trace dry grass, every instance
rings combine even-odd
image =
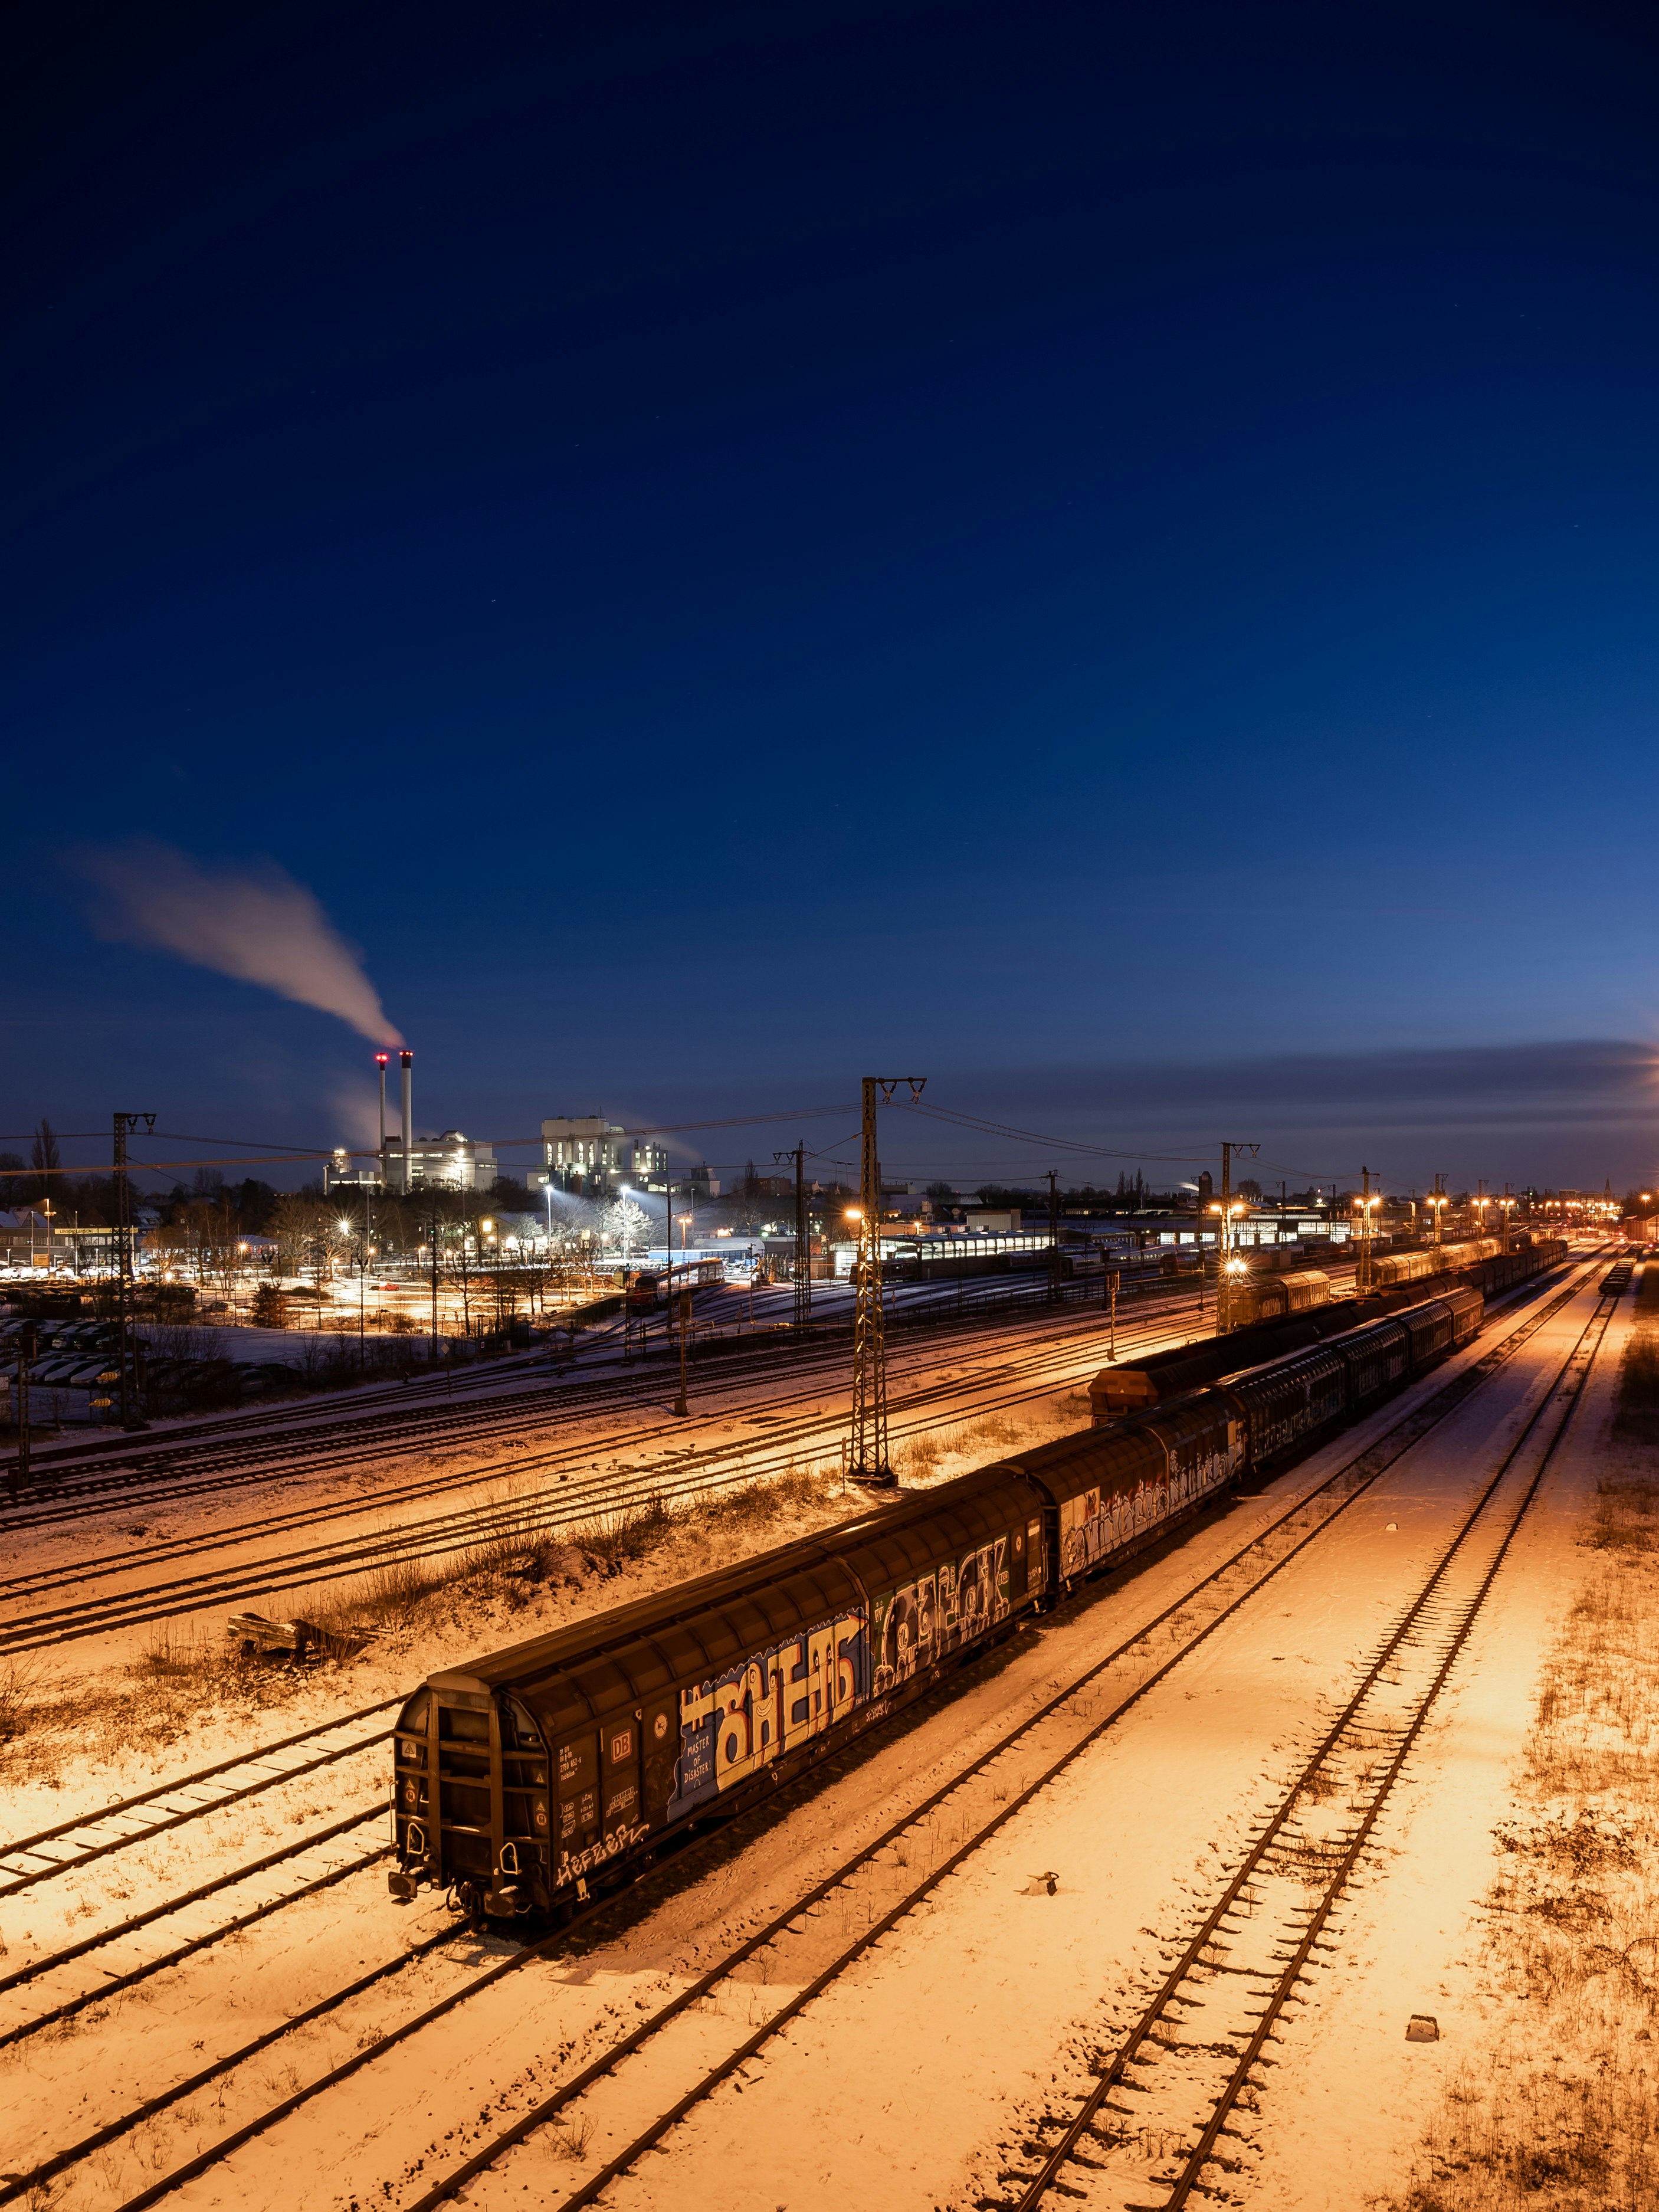
[[[1090,1425],[1091,1403],[1085,1392],[1061,1391],[1024,1405],[988,1413],[948,1426],[928,1429],[902,1440],[893,1450],[894,1465],[901,1476],[924,1480],[961,1473],[1009,1453]]]
[[[794,1464],[778,1474],[690,1504],[651,1500],[629,1513],[603,1516],[555,1537],[530,1524],[529,1511],[546,1496],[526,1487],[525,1522],[469,1550],[428,1561],[396,1560],[319,1590],[294,1589],[263,1599],[258,1609],[275,1620],[299,1615],[363,1649],[398,1680],[406,1668],[422,1674],[436,1659],[551,1630],[612,1600],[604,1585],[625,1575],[636,1580],[628,1594],[696,1576],[858,1509],[855,1493],[842,1494],[837,1462]],[[216,1620],[157,1629],[143,1656],[116,1676],[100,1674],[82,1686],[41,1686],[24,1668],[0,1676],[0,1785],[55,1787],[81,1769],[163,1751],[198,1732],[204,1719],[278,1711],[352,1660],[313,1655],[303,1667],[245,1657]],[[1086,1395],[1061,1394],[906,1439],[894,1454],[899,1473],[911,1479],[939,1479],[1086,1421]]]
[[[13,1658],[0,1665],[0,1742],[21,1735],[27,1724],[28,1715],[37,1693],[36,1671],[28,1661]]]
[[[261,1610],[277,1620],[301,1613],[325,1631],[393,1661],[422,1646],[484,1644],[559,1626],[562,1597],[590,1591],[635,1568],[664,1566],[673,1579],[765,1546],[790,1517],[835,1518],[837,1470],[807,1467],[708,1502],[671,1508],[654,1499],[627,1515],[605,1516],[555,1539],[540,1529],[507,1530],[488,1543],[433,1561],[393,1560],[307,1599],[303,1592],[266,1599]],[[84,1761],[100,1765],[131,1752],[161,1752],[194,1733],[205,1714],[277,1710],[350,1660],[323,1658],[301,1666],[245,1657],[218,1622],[158,1626],[143,1656],[116,1676],[94,1676],[83,1686],[43,1686],[22,1663],[0,1675],[0,1784],[56,1784]]]
[[[1496,1832],[1504,1863],[1489,1899],[1488,1974],[1510,2002],[1510,2024],[1494,2062],[1454,2075],[1419,2155],[1408,2191],[1387,2202],[1395,2212],[1655,2212],[1659,2206],[1659,1475],[1604,1480],[1584,1543],[1589,1571],[1546,1665],[1514,1815]]]
[[[1659,1443],[1659,1331],[1640,1321],[1629,1337],[1620,1361],[1615,1431],[1620,1437],[1644,1443]],[[1659,1269],[1652,1270],[1651,1280],[1659,1288]]]
[[[0,1694],[10,1698],[9,1723],[0,1732],[0,1784],[16,1788],[36,1783],[55,1788],[74,1765],[113,1762],[132,1753],[159,1752],[193,1736],[204,1713],[228,1705],[250,1712],[282,1709],[291,1698],[295,1676],[248,1668],[221,1633],[162,1627],[143,1656],[114,1680],[105,1674],[80,1685],[46,1685],[21,1672]]]

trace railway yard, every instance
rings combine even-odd
[[[1498,2080],[1551,2112],[1557,2159],[1581,2157],[1598,2014],[1565,2024],[1501,1944],[1528,1820],[1601,1836],[1603,1811],[1536,1795],[1539,1701],[1606,1559],[1608,1466],[1633,1498],[1651,1494],[1650,1447],[1614,1442],[1615,1381],[1633,1316],[1627,1273],[1591,1249],[1487,1306],[1479,1334],[1297,1459],[1245,1475],[1150,1546],[968,1657],[918,1699],[556,1927],[459,1917],[438,1887],[389,1894],[392,1722],[426,1676],[871,1511],[842,1482],[846,1349],[803,1346],[696,1381],[690,1416],[675,1417],[665,1370],[623,1367],[603,1343],[568,1370],[527,1362],[442,1391],[392,1391],[40,1452],[35,1483],[3,1510],[0,1652],[8,1818],[0,1862],[1,2203],[126,2212],[153,2203],[286,2207],[296,2190],[344,2212],[486,2204],[1012,2207],[1476,2205],[1510,2155]],[[1085,1427],[1107,1316],[1085,1304],[969,1315],[891,1340],[888,1389],[903,1498]],[[1621,1953],[1628,2061],[1652,2106],[1652,1931],[1631,1923]],[[1117,1316],[1118,1359],[1183,1341],[1200,1321],[1178,1285]],[[253,1612],[321,1632],[301,1662],[230,1622]],[[1608,2165],[1584,2203],[1650,2202]],[[1652,1686],[1637,1683],[1620,1726],[1645,1746]],[[1612,1551],[1620,1590],[1652,1570],[1635,1541]],[[1579,1907],[1558,1882],[1539,1928],[1559,1931]],[[1640,2097],[1603,2136],[1638,2136]]]

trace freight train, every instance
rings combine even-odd
[[[1188,1521],[1242,1476],[1269,1468],[1361,1414],[1475,1334],[1484,1310],[1479,1290],[1462,1286],[1174,1402],[1040,1446],[712,1574],[430,1677],[404,1707],[394,1729],[395,1897],[434,1883],[471,1916],[564,1915],[598,1888],[621,1887],[666,1846],[714,1820],[727,1817],[922,1696],[943,1674],[1092,1574],[1115,1567]]]
[[[1101,1426],[1127,1413],[1182,1397],[1249,1366],[1309,1346],[1355,1326],[1364,1316],[1377,1316],[1419,1300],[1424,1292],[1403,1270],[1428,1262],[1428,1271],[1442,1277],[1455,1271],[1458,1280],[1489,1298],[1562,1264],[1568,1253],[1564,1240],[1530,1240],[1506,1255],[1491,1240],[1378,1260],[1375,1267],[1396,1270],[1363,1300],[1352,1297],[1332,1302],[1328,1278],[1311,1272],[1252,1286],[1254,1303],[1233,1309],[1237,1326],[1225,1337],[1211,1337],[1101,1370],[1090,1385],[1095,1424]]]

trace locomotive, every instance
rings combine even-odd
[[[667,1844],[739,1809],[924,1695],[943,1675],[1091,1575],[1115,1568],[1197,1516],[1215,1496],[1356,1419],[1477,1333],[1485,1306],[1480,1290],[1462,1285],[1179,1399],[1039,1446],[704,1577],[430,1676],[402,1710],[394,1729],[395,1897],[411,1899],[423,1883],[447,1887],[460,1911],[490,1917],[566,1913],[599,1888],[621,1887]]]

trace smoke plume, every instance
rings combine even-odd
[[[180,851],[153,840],[139,839],[117,848],[81,849],[71,862],[103,895],[94,924],[106,938],[161,947],[197,965],[270,989],[285,999],[333,1014],[374,1043],[400,1044],[356,953],[337,932],[312,892],[269,860],[217,869],[199,865]]]

